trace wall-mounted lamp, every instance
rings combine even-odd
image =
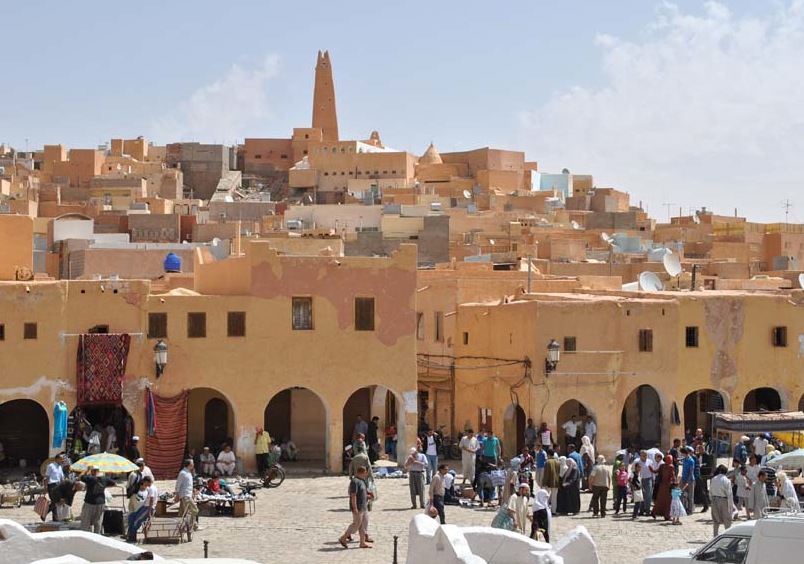
[[[549,376],[549,374],[555,371],[560,358],[560,346],[555,339],[551,339],[550,343],[547,346],[547,355],[545,361],[545,376]]]
[[[168,346],[160,338],[154,347],[154,358],[156,370],[156,377],[158,378],[162,375],[167,364],[167,358]]]

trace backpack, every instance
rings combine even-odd
[[[143,477],[141,472],[138,471],[133,473],[133,480],[131,476],[129,480],[126,490],[126,498],[130,498],[138,492],[140,488],[140,484],[142,481]]]

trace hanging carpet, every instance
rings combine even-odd
[[[148,436],[145,455],[146,463],[150,468],[157,479],[175,479],[180,470],[185,451],[187,431],[187,409],[189,392],[185,391],[173,397],[161,397],[146,390],[146,411],[150,402],[148,395],[152,396],[153,414],[150,418],[154,425],[154,433]]]
[[[79,338],[76,379],[77,385],[77,401],[79,406],[105,404],[122,405],[123,384],[130,341],[130,334],[81,334]]]

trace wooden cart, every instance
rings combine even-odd
[[[193,521],[193,515],[187,510],[184,514],[177,518],[156,518],[152,516],[145,524],[143,528],[145,543],[169,543],[178,544],[184,541],[185,537],[187,542],[192,541]]]

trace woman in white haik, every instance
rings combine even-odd
[[[789,509],[795,511],[800,511],[800,506],[793,482],[788,477],[784,471],[777,472],[777,476],[779,491],[778,489],[779,494],[783,499],[781,506],[784,509]]]
[[[532,504],[532,524],[530,537],[535,540],[538,540],[538,532],[541,531],[545,542],[549,543],[552,518],[550,507],[550,495],[548,490],[543,488],[538,488],[535,493]]]

